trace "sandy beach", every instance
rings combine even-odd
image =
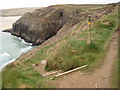
[[[2,28],[2,30],[8,29],[12,28],[12,24],[22,16],[11,16],[9,17],[0,17],[0,28]]]

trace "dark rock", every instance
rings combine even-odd
[[[7,30],[2,30],[2,32],[6,32],[10,33],[11,29],[5,29]]]
[[[69,27],[74,25],[87,18],[87,16],[91,13],[86,12],[82,13],[81,12],[80,10],[75,9],[75,7],[79,9],[81,7],[77,6],[68,5],[68,7],[63,5],[64,6],[52,6],[40,9],[37,9],[32,12],[33,13],[28,12],[24,14],[21,18],[14,23],[11,30],[10,31],[11,34],[16,36],[20,37],[26,41],[26,42],[33,43],[33,45],[39,45],[51,37],[55,35],[56,35],[56,34],[64,25],[68,25]],[[99,11],[103,12],[106,7]],[[9,30],[8,31],[9,33]]]
[[[46,40],[55,35],[61,27],[65,24],[66,20],[67,20],[65,14],[64,16],[65,11],[62,9],[58,9],[48,8],[47,10],[45,9],[46,10],[42,9],[44,10],[38,9],[36,10],[32,13],[27,13],[20,18],[19,20],[14,23],[11,31],[11,34],[22,38],[23,39],[28,42],[33,43],[33,45],[38,45],[42,43]]]

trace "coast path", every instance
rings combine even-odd
[[[111,74],[112,69],[114,60],[116,59],[116,54],[118,53],[117,49],[118,51],[118,32],[115,32],[109,43],[108,51],[107,52],[106,57],[101,67],[96,69],[95,72],[94,72],[90,74],[84,74],[79,71],[71,73],[67,75],[63,75],[63,76],[57,78],[54,83],[55,83],[58,88],[110,88],[109,81]]]

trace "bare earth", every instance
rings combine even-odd
[[[115,59],[115,57],[117,53],[118,47],[117,48],[118,44],[118,33],[116,32],[113,36],[111,40],[110,39],[110,43],[106,57],[103,64],[100,68],[96,69],[94,73],[88,74],[82,74],[80,71],[74,72],[70,74],[62,76],[56,79],[54,83],[55,83],[57,87],[62,88],[110,88],[109,81],[110,77],[113,64],[113,63]]]

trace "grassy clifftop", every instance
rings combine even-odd
[[[41,75],[33,66],[33,64],[40,64],[38,63],[42,60],[48,60],[46,67],[46,70],[49,71],[54,70],[58,70],[60,69],[64,71],[67,71],[86,64],[88,65],[88,70],[93,70],[97,67],[100,66],[103,61],[103,59],[107,50],[107,48],[109,41],[115,30],[117,28],[118,22],[116,17],[118,17],[117,11],[113,11],[113,12],[106,16],[104,16],[98,20],[97,20],[94,22],[93,23],[91,31],[92,35],[92,41],[90,45],[86,45],[88,44],[86,42],[88,37],[86,32],[87,30],[85,29],[81,31],[80,28],[81,24],[85,22],[80,22],[77,24],[75,26],[70,33],[65,36],[65,37],[54,43],[49,45],[42,48],[33,56],[29,59],[26,59],[21,65],[15,66],[13,63],[9,65],[2,71],[3,79],[3,83],[2,83],[4,88],[16,88],[20,87],[35,88],[39,88],[54,87],[54,85],[52,84],[50,79],[47,79],[41,76]]]
[[[87,30],[81,31],[80,33],[76,33],[75,30],[73,30],[75,35],[69,36],[67,36],[65,40],[58,45],[60,46],[54,46],[53,50],[48,50],[46,54],[45,59],[48,60],[47,67],[46,65],[46,70],[63,70],[65,71],[70,70],[83,65],[87,64],[91,67],[98,66],[97,63],[101,62],[101,58],[102,60],[105,54],[106,48],[106,41],[107,43],[109,39],[111,35],[112,35],[117,24],[116,20],[115,22],[116,15],[115,14],[111,14],[106,17],[100,19],[102,20],[98,21],[95,21],[91,30],[92,34],[92,41],[90,45],[86,45],[88,44],[86,42],[88,37],[87,34]],[[104,24],[107,23],[109,24]],[[80,25],[79,23],[78,25]]]
[[[20,8],[6,9],[0,10],[0,16],[20,16],[24,14],[26,13],[24,12],[30,12],[34,11],[34,10],[39,8],[39,9],[43,7],[31,7],[29,8]],[[71,9],[69,8],[73,9],[76,9],[81,10],[81,8],[84,12],[85,9],[97,8],[102,7],[107,5],[79,5],[69,4],[67,5],[53,5],[50,7],[57,7],[55,8],[61,7],[68,8]]]

